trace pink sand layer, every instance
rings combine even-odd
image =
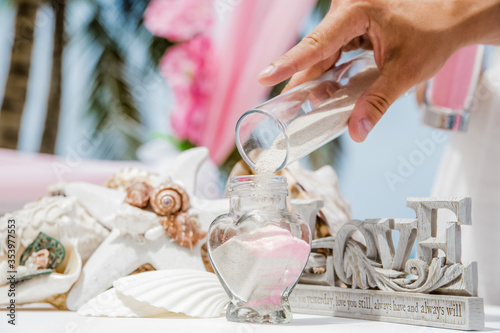
[[[218,269],[231,290],[239,297],[246,300],[248,306],[263,306],[268,305],[279,306],[281,302],[281,295],[286,288],[291,288],[299,278],[310,252],[310,245],[303,240],[293,237],[290,231],[273,225],[269,225],[249,233],[236,236],[214,250],[213,255]]]

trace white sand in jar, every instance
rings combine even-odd
[[[262,312],[273,311],[276,307],[281,305],[281,296],[284,290],[291,287],[299,277],[308,259],[310,248],[308,243],[300,239],[293,237],[290,231],[273,225],[269,225],[254,231],[236,236],[227,241],[214,250],[211,254],[217,265],[218,271],[234,294],[249,306],[256,307]]]
[[[378,69],[372,67],[360,72],[351,78],[345,86],[338,90],[329,98],[321,104],[316,106],[314,111],[305,114],[296,118],[288,125],[286,130],[288,137],[289,148],[288,153],[288,161],[294,161],[303,157],[341,134],[347,129],[348,121],[356,102],[362,94],[374,80],[378,77],[379,73]],[[286,156],[287,149],[285,137],[282,132],[274,141],[271,147],[263,152],[259,157],[256,164],[256,172],[263,174],[272,174],[283,162]]]

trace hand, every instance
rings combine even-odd
[[[360,48],[373,50],[380,75],[370,87],[365,91],[357,102],[349,121],[349,133],[354,141],[362,142],[394,101],[412,87],[432,77],[444,64],[449,57],[461,47],[477,43],[500,43],[500,0],[365,0],[332,0],[331,9],[321,23],[297,45],[259,74],[259,81],[265,85],[273,85],[292,77],[284,91],[316,77],[335,65],[342,52]]]

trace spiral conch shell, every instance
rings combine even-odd
[[[151,194],[153,190],[152,186],[145,182],[137,182],[128,187],[126,197],[124,201],[131,205],[139,208],[143,208],[147,206],[150,199]]]
[[[150,200],[151,206],[154,212],[162,216],[167,216],[175,214],[182,212],[186,212],[190,208],[189,197],[185,190],[181,187],[175,184],[171,183],[165,183],[156,188],[152,194]]]
[[[206,236],[207,232],[201,230],[198,222],[196,217],[189,214],[182,212],[174,216],[167,217],[163,217],[160,221],[166,232],[171,236],[173,240],[180,244],[182,246],[189,246],[192,251],[193,246],[197,244],[199,240],[203,239]]]
[[[187,212],[190,208],[189,194],[180,186],[170,182],[159,185],[156,189],[149,188],[147,184],[142,184],[138,183],[128,189],[127,197],[131,199],[136,207],[145,207],[149,200],[152,210],[157,214],[161,216],[160,222],[168,235],[176,242],[180,245],[188,247],[192,250],[197,243],[206,236],[206,232],[202,230],[196,216]]]

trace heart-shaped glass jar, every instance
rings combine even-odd
[[[309,257],[310,250],[311,234],[308,226],[300,216],[288,212],[287,205],[287,183],[284,177],[259,175],[232,178],[229,183],[230,213],[217,217],[209,229],[208,253],[214,270],[231,300],[226,312],[226,318],[231,321],[278,324],[290,322],[292,318],[288,297],[300,277]]]

